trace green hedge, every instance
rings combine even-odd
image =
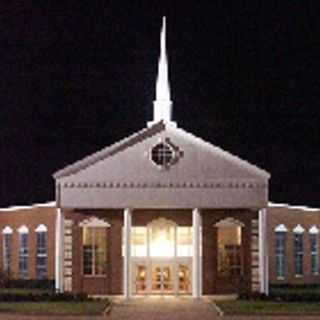
[[[27,292],[29,291],[23,292],[13,292],[7,291],[1,292],[0,290],[0,302],[35,302],[64,301],[77,302],[90,301],[93,299],[89,298],[87,294],[81,294],[61,293],[47,293]]]
[[[285,284],[281,285],[270,285],[269,299],[280,301],[293,302],[320,302],[320,285],[308,285],[304,284],[300,285],[292,285]]]
[[[4,288],[11,288],[32,289],[37,289],[50,290],[54,291],[55,289],[55,282],[54,280],[44,279],[39,280],[35,279],[10,279],[5,283]]]
[[[239,300],[265,300],[289,302],[320,302],[320,285],[308,285],[304,284],[300,285],[295,285],[283,284],[281,285],[270,285],[269,291],[269,295],[267,297],[265,294],[255,293],[248,294],[247,292],[243,292],[239,294]]]

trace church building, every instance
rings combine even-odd
[[[318,275],[319,267],[318,256],[319,210],[270,203],[268,197],[270,174],[264,170],[182,129],[173,121],[166,47],[166,22],[164,17],[161,34],[161,48],[156,85],[153,120],[142,130],[128,137],[54,173],[56,196],[55,202],[27,207],[0,209],[0,228],[1,232],[0,261],[2,270],[10,273],[13,278],[33,279],[54,278],[56,289],[60,291],[107,295],[123,295],[126,299],[138,295],[192,295],[195,299],[205,295],[237,293],[241,291],[268,293],[269,283],[282,283],[319,282]]]

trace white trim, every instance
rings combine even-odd
[[[33,204],[29,206],[13,206],[5,208],[0,208],[0,212],[9,212],[13,211],[24,210],[41,207],[55,207],[57,202],[53,201],[52,202],[42,203]]]
[[[232,217],[227,217],[227,218],[220,220],[216,223],[213,225],[216,227],[222,228],[237,227],[239,226],[242,227],[246,226],[240,221]]]
[[[58,208],[57,209],[55,227],[55,289],[59,292],[63,292],[63,260],[64,244],[63,246],[64,238],[64,221],[62,209]]]
[[[3,234],[12,234],[13,233],[13,229],[9,226],[7,226],[3,228],[2,233]]]
[[[208,151],[216,154],[227,160],[229,160],[233,163],[239,165],[240,168],[247,170],[253,174],[258,176],[263,179],[267,180],[272,176],[266,170],[262,169],[257,166],[246,161],[235,155],[230,153],[231,152],[226,151],[221,148],[210,143],[201,138],[194,135],[184,130],[184,129],[167,126],[167,130],[171,129],[172,130],[179,134],[179,133],[184,137],[197,143]]]
[[[39,224],[35,230],[35,232],[47,232],[48,230],[48,228],[43,224]]]
[[[276,232],[288,232],[288,230],[284,224],[279,224],[281,225],[276,226],[274,230]]]
[[[127,207],[124,211],[124,269],[123,267],[124,275],[123,282],[124,286],[123,291],[125,300],[126,299],[130,299],[131,295],[131,238],[132,216],[132,210],[128,208]]]
[[[200,238],[201,214],[199,209],[195,208],[192,212],[192,230],[193,234],[192,235],[193,253],[192,266],[192,294],[193,298],[200,298],[201,294],[201,263],[200,242]]]
[[[315,212],[320,211],[320,208],[314,208],[306,206],[298,205],[294,205],[278,203],[268,202],[268,207],[271,208],[281,208],[281,207],[290,209],[295,210],[300,210],[304,211]]]
[[[300,234],[304,233],[305,229],[299,224],[292,230],[294,233]]]
[[[81,227],[92,227],[96,228],[101,227],[107,228],[110,227],[110,224],[102,219],[100,219],[94,216],[91,217],[80,222],[79,225]]]
[[[312,234],[319,234],[319,228],[318,230],[317,226],[313,225],[310,229],[309,227],[309,233]]]
[[[28,226],[27,228],[25,225],[23,225],[21,226],[17,229],[18,233],[23,234],[28,234],[29,232]]]
[[[259,211],[259,264],[260,286],[260,291],[261,293],[265,293],[267,296],[269,293],[269,280],[268,257],[268,250],[267,227],[267,211],[266,209],[262,209],[260,210]]]

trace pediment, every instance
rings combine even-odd
[[[223,206],[236,207],[258,207],[267,204],[268,185],[269,173],[179,128],[159,122],[151,127],[143,130],[128,138],[57,172],[54,176],[59,187],[60,200],[67,206],[74,206],[79,203],[79,207],[121,207],[128,206],[151,207],[166,207],[171,206],[180,207],[193,206],[197,203],[202,206],[219,207]]]
[[[160,186],[172,185],[183,186],[215,183],[222,185],[226,183],[230,184],[253,183],[262,183],[267,181],[269,177],[268,173],[245,161],[181,129],[163,125],[139,133],[114,147],[109,149],[109,153],[101,151],[58,172],[54,175],[58,181],[66,182],[74,186],[81,185],[88,186],[93,184],[100,185],[106,184],[112,186],[144,186],[156,184]],[[167,144],[172,148],[174,157],[170,165],[161,167],[151,158],[154,148],[163,143]]]

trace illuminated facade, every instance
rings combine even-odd
[[[122,295],[126,298],[143,295],[192,295],[195,299],[205,295],[247,292],[259,292],[268,294],[269,284],[320,284],[320,263],[319,252],[320,209],[276,204],[268,202],[269,173],[181,129],[171,118],[172,104],[170,93],[164,19],[161,35],[161,47],[154,105],[154,118],[144,129],[55,173],[56,197],[54,202],[26,207],[13,207],[0,210],[0,264],[2,273],[14,279],[49,279],[55,282],[56,289],[62,292],[83,292],[96,295]]]
[[[166,26],[164,17],[161,35],[161,49],[156,86],[156,99],[154,103],[154,118],[146,128],[127,138],[55,173],[56,187],[57,219],[56,238],[61,240],[56,244],[56,287],[60,290],[107,294],[123,294],[126,298],[142,294],[192,294],[195,298],[206,294],[235,293],[241,288],[250,291],[268,292],[266,246],[266,209],[268,202],[268,173],[179,128],[172,120],[172,105],[168,75],[168,62],[166,50]]]

